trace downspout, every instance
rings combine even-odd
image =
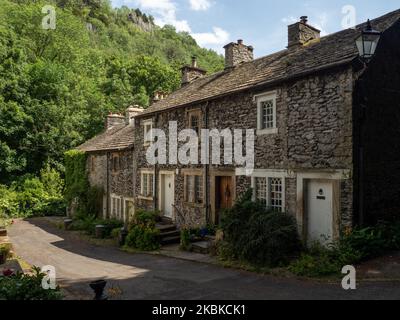
[[[153,204],[154,211],[156,211],[158,206],[158,167],[160,166],[156,163],[154,166],[154,178],[153,187],[154,191]],[[156,114],[154,118],[154,126],[153,128],[157,126],[159,118],[159,114]]]
[[[107,197],[106,204],[106,220],[110,215],[110,185],[109,187],[110,180],[109,176],[110,172],[109,168],[110,154],[108,151],[106,154],[106,193]]]
[[[209,183],[210,185],[209,171],[210,173],[209,164],[209,146],[208,142],[206,143],[207,147],[207,157],[208,161],[204,164],[205,182],[206,190],[205,194],[206,200],[206,221],[208,225],[212,222],[211,220],[210,205],[211,207],[210,200],[210,195],[209,193],[211,189]],[[204,129],[209,129],[209,101],[208,100],[205,106],[204,119]]]

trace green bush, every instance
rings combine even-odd
[[[191,235],[190,230],[186,229],[182,229],[180,233],[180,246],[181,250],[188,251],[190,251],[191,247]]]
[[[156,250],[160,248],[159,236],[160,234],[159,230],[155,228],[156,222],[159,216],[158,212],[150,211],[140,210],[136,212],[134,220],[129,227],[129,232],[126,241],[126,245],[130,247],[144,251],[152,251]]]
[[[84,216],[79,216],[75,218],[71,226],[70,225],[70,230],[80,231],[84,231],[89,235],[95,235],[95,229],[96,225],[104,225],[104,238],[113,238],[113,231],[117,229],[121,229],[125,225],[121,221],[114,219],[97,219],[95,215],[90,215],[86,216],[82,215]]]
[[[270,267],[288,263],[291,258],[299,252],[301,245],[298,234],[295,219],[291,216],[287,214],[268,211],[263,204],[252,201],[252,190],[248,190],[237,202],[232,209],[226,211],[223,216],[222,223],[226,245],[230,247],[230,250],[224,250],[233,254],[232,258],[246,261],[252,263],[270,266]]]
[[[41,170],[40,177],[36,177],[31,175],[26,175],[13,182],[10,187],[0,186],[0,215],[9,218],[54,215],[65,215],[66,207],[62,192],[63,188],[63,181],[57,171],[47,166]]]
[[[126,241],[126,245],[130,247],[144,251],[151,251],[158,250],[160,247],[159,237],[160,233],[156,228],[142,225],[134,225],[130,230],[127,237]]]
[[[46,290],[42,288],[42,281],[46,274],[41,273],[40,268],[33,268],[34,273],[33,275],[18,273],[16,275],[4,277],[0,277],[0,300],[62,300],[62,295],[58,286],[55,290]]]

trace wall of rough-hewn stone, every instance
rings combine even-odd
[[[294,172],[315,171],[329,169],[352,169],[352,71],[343,69],[309,77],[279,87],[235,94],[206,103],[195,105],[187,109],[183,108],[165,112],[153,117],[155,128],[163,129],[168,133],[168,121],[178,121],[178,131],[187,128],[187,111],[194,109],[201,109],[203,116],[203,128],[208,122],[208,128],[222,130],[227,128],[234,129],[257,129],[257,106],[253,95],[266,92],[275,91],[277,95],[277,120],[278,134],[256,136],[255,147],[255,169],[279,169],[290,170]],[[181,212],[193,212],[194,220],[204,222],[206,215],[206,207],[202,210],[193,209],[183,203],[183,177],[181,172],[176,181],[175,202]],[[343,183],[341,198],[343,203],[341,207],[343,219],[343,223],[348,224],[352,216],[352,180]],[[296,176],[286,179],[286,208],[289,213],[296,215]],[[149,168],[145,156],[146,149],[143,145],[143,128],[138,121],[136,136],[136,146],[139,168]],[[236,188],[238,196],[251,186],[251,179],[247,177],[236,177]],[[188,168],[181,165],[164,166],[157,166],[157,170],[172,170]],[[235,169],[235,165],[229,166],[210,166],[210,169]],[[140,181],[136,185],[136,191],[140,193]],[[193,166],[196,168],[204,170],[204,166]],[[211,186],[207,184],[206,189],[210,193]],[[156,186],[159,178],[156,174]]]
[[[134,185],[134,161],[133,150],[128,150],[124,151],[118,152],[113,152],[109,158],[109,169],[110,167],[109,175],[110,193],[120,196],[133,198],[135,196]],[[112,166],[112,155],[118,155],[120,159],[121,166],[119,170],[115,171],[111,170]]]
[[[105,193],[107,189],[107,154],[103,153],[99,153],[97,154],[93,153],[88,156],[87,161],[87,166],[88,178],[90,186],[95,187],[103,188]]]

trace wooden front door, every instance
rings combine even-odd
[[[216,177],[216,195],[215,199],[216,203],[215,205],[216,211],[216,223],[218,224],[220,223],[221,213],[223,210],[232,208],[233,204],[233,200],[234,194],[232,176],[223,176],[221,177]]]

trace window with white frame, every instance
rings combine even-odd
[[[151,172],[142,172],[141,177],[141,195],[144,197],[148,198],[152,198],[154,195],[154,174]]]
[[[271,134],[277,132],[276,106],[276,96],[275,92],[270,94],[260,95],[255,97],[257,104],[257,124],[258,134]]]
[[[254,177],[254,184],[255,200],[260,201],[273,211],[282,212],[285,210],[284,203],[284,178],[278,177]]]
[[[122,198],[114,195],[111,195],[111,217],[117,219],[121,221],[123,220],[123,202]]]
[[[149,145],[153,142],[153,138],[151,134],[152,128],[152,120],[148,120],[143,123],[144,137],[144,145]]]
[[[204,193],[203,178],[202,174],[196,175],[187,174],[186,176],[185,174],[185,201],[188,203],[197,204],[201,204],[203,203]]]

